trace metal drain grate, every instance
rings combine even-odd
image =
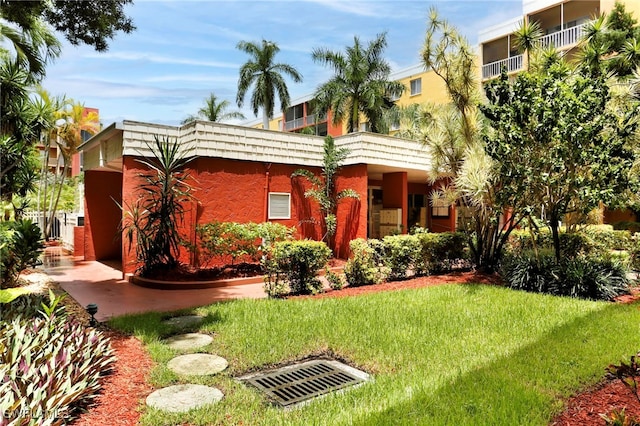
[[[265,393],[279,404],[286,407],[312,398],[366,381],[369,376],[365,373],[336,361],[326,360],[316,360],[285,367],[269,373],[261,373],[243,377],[239,379],[249,383]]]

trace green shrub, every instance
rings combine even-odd
[[[417,232],[415,235],[419,242],[420,248],[420,253],[414,264],[415,271],[417,275],[427,275],[431,273],[440,273],[450,271],[453,267],[455,261],[466,258],[466,236],[462,233],[455,233],[451,232],[439,233]]]
[[[34,307],[32,302],[20,302],[21,306],[2,312],[5,320],[0,322],[0,347],[4,348],[0,353],[0,402],[5,420],[12,424],[62,424],[65,417],[70,416],[72,407],[83,401],[88,401],[95,396],[99,388],[99,378],[111,369],[115,359],[108,340],[98,331],[84,326],[71,318],[67,318],[64,308],[58,305],[60,300],[50,295],[50,303],[42,305],[40,314],[34,317],[30,316]],[[30,297],[25,294],[13,302]]]
[[[317,277],[318,271],[325,267],[331,255],[331,251],[325,243],[315,241],[305,240],[303,241],[283,241],[277,242],[271,246],[263,260],[263,264],[267,273],[265,277],[265,290],[270,296],[275,297],[281,296],[287,293],[287,286],[289,294],[314,294],[322,290],[322,283]]]
[[[508,255],[503,259],[502,268],[502,277],[509,287],[522,290],[588,299],[599,300],[612,300],[617,296],[628,292],[629,283],[626,277],[626,270],[618,260],[605,256],[578,256],[558,263],[552,250],[546,249],[538,252],[526,251],[516,255]]]
[[[420,243],[418,239],[415,235],[394,235],[383,237],[384,251],[384,262],[390,269],[390,279],[403,279],[407,277],[407,272],[415,266],[418,261],[420,254]]]
[[[351,258],[345,263],[344,272],[347,283],[351,286],[361,286],[365,285],[378,284],[385,281],[388,277],[390,272],[388,267],[384,265],[384,246],[381,240],[374,239],[354,239],[350,243]]]
[[[259,262],[264,254],[265,249],[273,243],[290,239],[295,231],[295,228],[289,228],[281,224],[268,222],[262,223],[243,223],[214,221],[212,222],[196,226],[199,265],[209,265],[215,262],[224,263],[230,256],[232,265],[241,258],[253,262]]]
[[[332,271],[327,268],[325,270],[325,277],[327,280],[330,286],[333,290],[339,290],[343,288],[344,286],[344,280],[343,276]]]
[[[19,221],[7,222],[0,230],[0,288],[10,287],[15,285],[19,275],[27,267],[36,265],[44,247],[40,228],[28,219],[18,220]]]
[[[521,253],[528,250],[553,248],[553,240],[551,231],[548,229],[541,229],[533,233],[534,237],[532,240],[531,230],[515,230],[510,234],[509,239],[505,247],[505,251],[514,254]],[[582,254],[591,254],[596,248],[595,244],[589,236],[583,233],[577,232],[566,233],[566,232],[559,233],[560,243],[560,249],[563,257],[573,257]]]
[[[596,226],[589,226],[583,231],[592,241],[595,247],[600,250],[627,250],[631,245],[631,233],[626,230],[614,230],[611,225],[600,225]]]

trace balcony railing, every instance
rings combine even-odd
[[[576,44],[581,39],[584,34],[584,30],[587,24],[587,22],[579,25],[549,34],[544,36],[540,39],[540,43],[543,48],[547,48],[550,46],[554,46],[555,48],[559,49]]]
[[[290,121],[286,121],[285,124],[285,129],[286,131],[301,127],[303,127],[305,123],[304,118],[305,117],[301,117]]]
[[[307,116],[305,121],[305,117],[298,118],[290,121],[285,122],[284,128],[286,132],[287,131],[295,129],[302,127],[316,124],[316,114],[312,114]],[[319,123],[324,122],[327,118],[326,114],[319,114],[317,118]]]
[[[509,73],[521,70],[523,67],[523,55],[517,55],[505,59],[493,62],[483,65],[482,70],[482,79],[488,79],[500,75],[502,68],[505,67],[507,68],[507,72]]]

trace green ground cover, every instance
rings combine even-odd
[[[220,303],[190,311],[207,316],[200,330],[215,334],[213,343],[204,350],[225,357],[230,368],[218,376],[182,378],[167,369],[166,364],[176,353],[160,341],[176,331],[161,323],[166,314],[154,313],[116,318],[110,323],[113,327],[135,334],[143,340],[158,365],[151,375],[151,383],[157,387],[189,382],[216,386],[224,392],[225,398],[217,405],[177,416],[146,408],[141,423],[148,425],[184,424],[319,425],[352,424],[412,424],[447,425],[546,424],[562,407],[562,400],[585,386],[596,383],[603,375],[606,366],[629,357],[640,349],[640,311],[637,306],[596,302],[521,292],[493,286],[473,285],[448,285],[421,289],[378,293],[339,299],[249,300]],[[234,377],[246,372],[323,352],[331,352],[373,375],[373,381],[344,393],[326,396],[302,407],[285,411],[266,402],[260,393],[236,381]]]

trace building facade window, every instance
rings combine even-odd
[[[432,217],[449,217],[449,204],[443,199],[432,199],[432,205],[431,209]]]
[[[280,193],[274,192],[269,194],[268,219],[291,219],[291,199],[290,193]]]
[[[421,78],[417,78],[417,79],[410,80],[410,92],[411,96],[417,95],[421,94]]]

